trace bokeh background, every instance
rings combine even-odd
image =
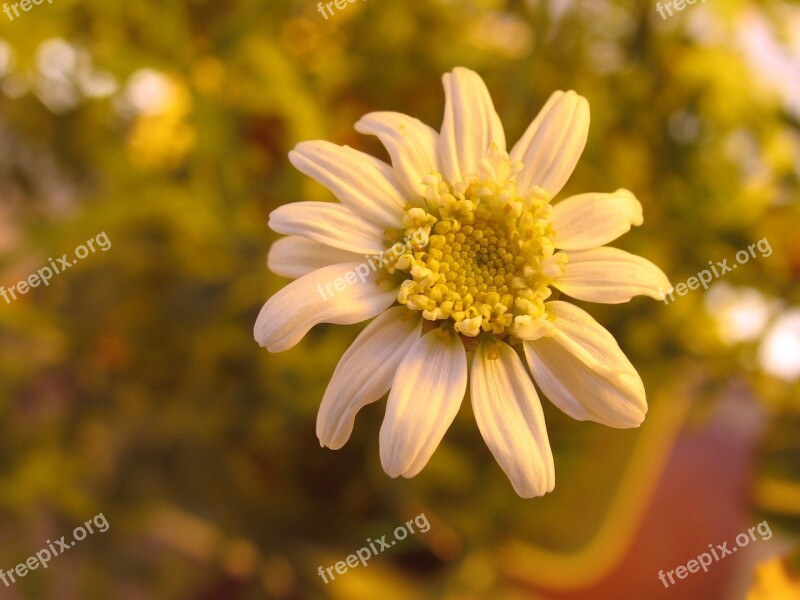
[[[7,288],[104,230],[113,244],[9,305],[0,298],[0,567],[8,570],[101,511],[111,525],[1,592],[0,598],[85,599],[618,599],[798,599],[796,540],[800,519],[800,185],[800,5],[781,1],[712,0],[694,3],[664,20],[651,0],[369,0],[350,4],[325,21],[312,0],[52,0],[10,20],[0,12],[0,284]],[[467,402],[425,471],[412,480],[392,480],[381,471],[377,448],[383,401],[362,411],[350,442],[339,452],[320,448],[314,433],[316,409],[338,359],[361,328],[319,325],[293,350],[272,356],[252,341],[252,325],[263,301],[288,282],[268,272],[264,259],[275,236],[266,227],[268,212],[289,201],[332,199],[325,190],[291,168],[286,154],[299,140],[326,139],[386,157],[376,140],[357,135],[351,125],[370,110],[399,110],[439,128],[444,101],[439,77],[458,64],[476,69],[486,80],[511,141],[518,138],[554,89],[574,89],[589,99],[593,119],[586,151],[563,194],[631,188],[644,205],[645,223],[613,244],[656,261],[676,284],[766,237],[772,249],[715,282],[711,291],[695,290],[668,305],[641,297],[620,306],[585,306],[615,336],[646,382],[651,413],[638,431],[619,431],[571,420],[543,401],[556,465],[556,491],[541,499],[519,500],[480,438]],[[432,527],[326,585],[316,573],[423,511]],[[656,577],[766,519],[774,534],[666,590]]]

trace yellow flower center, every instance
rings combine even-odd
[[[475,337],[482,331],[499,336],[510,333],[522,339],[537,339],[552,329],[543,303],[551,295],[550,282],[562,274],[567,256],[563,253],[553,254],[550,196],[539,187],[523,196],[518,195],[513,178],[522,166],[494,148],[480,164],[479,173],[466,182],[450,185],[436,172],[423,181],[428,188],[424,203],[407,205],[403,221],[407,242],[402,253],[391,258],[386,270],[407,276],[398,293],[398,302],[421,313],[429,321],[451,321],[455,331],[467,337]]]

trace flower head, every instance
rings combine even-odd
[[[553,460],[539,398],[521,356],[545,396],[569,416],[621,428],[639,426],[647,412],[644,384],[611,335],[581,308],[556,298],[559,293],[593,302],[622,303],[639,294],[657,298],[671,287],[662,271],[645,259],[605,245],[642,222],[642,207],[631,192],[588,193],[551,203],[569,178],[586,144],[589,122],[589,102],[574,92],[555,92],[515,146],[507,153],[504,131],[483,80],[473,71],[458,67],[444,76],[445,114],[440,134],[412,117],[388,112],[369,113],[355,124],[359,132],[377,136],[390,153],[392,166],[348,147],[321,141],[300,143],[288,156],[293,165],[331,190],[341,203],[301,202],[280,207],[270,215],[270,228],[289,236],[272,245],[268,266],[279,275],[298,278],[266,302],[255,325],[255,340],[273,352],[294,346],[317,323],[351,324],[375,317],[341,358],[323,398],[316,424],[321,445],[339,449],[349,438],[357,411],[389,392],[379,443],[382,464],[388,475],[412,477],[422,470],[454,419],[469,384],[473,411],[483,439],[521,497],[539,496],[554,489]]]

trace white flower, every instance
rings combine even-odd
[[[555,92],[515,146],[507,153],[504,131],[482,78],[468,69],[457,68],[443,78],[447,103],[441,133],[406,115],[388,112],[368,113],[355,126],[359,132],[377,136],[391,154],[392,166],[356,150],[322,141],[302,142],[288,155],[294,167],[327,187],[341,203],[300,202],[280,207],[269,216],[271,229],[289,235],[272,246],[268,263],[273,272],[298,279],[273,296],[264,306],[254,327],[255,340],[275,353],[292,347],[317,323],[351,324],[374,318],[340,360],[322,401],[316,424],[321,445],[337,449],[348,441],[357,411],[389,392],[385,417],[380,433],[380,457],[389,476],[413,477],[425,466],[459,410],[469,379],[474,415],[485,442],[521,497],[541,496],[554,488],[554,466],[541,406],[521,353],[542,392],[567,415],[620,428],[637,427],[648,411],[642,381],[611,335],[581,308],[550,297],[554,288],[576,299],[606,303],[623,303],[640,294],[661,300],[659,290],[672,288],[662,271],[645,259],[605,245],[642,222],[642,207],[630,191],[582,194],[550,205],[571,174],[585,146],[589,124],[589,102],[574,92]],[[474,353],[470,370],[466,354]]]

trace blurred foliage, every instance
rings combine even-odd
[[[761,360],[769,322],[800,302],[800,251],[798,193],[800,105],[779,60],[798,66],[798,6],[775,1],[697,4],[664,21],[648,1],[372,0],[350,4],[326,22],[310,0],[265,2],[54,0],[7,22],[0,16],[0,280],[6,288],[104,230],[113,246],[11,304],[0,303],[0,565],[11,566],[102,510],[112,527],[3,593],[22,598],[230,598],[515,597],[498,550],[516,542],[547,552],[578,551],[614,513],[621,522],[641,509],[649,494],[619,493],[625,481],[652,481],[665,459],[633,460],[636,449],[659,447],[663,456],[687,404],[691,423],[701,423],[730,386],[744,386],[771,416],[754,493],[754,508],[775,514],[788,533],[797,529],[800,450],[800,383],[776,378]],[[770,308],[768,321],[749,340],[726,341],[726,323],[698,290],[668,305],[641,298],[626,305],[585,307],[614,334],[644,379],[653,412],[639,431],[619,431],[572,421],[544,402],[557,471],[556,492],[532,502],[518,499],[479,436],[467,402],[428,467],[414,480],[391,480],[379,467],[378,438],[383,402],[365,408],[349,444],[338,453],[320,449],[314,433],[315,412],[337,360],[360,328],[318,326],[292,351],[270,356],[252,341],[252,325],[262,302],[287,282],[267,272],[264,256],[275,237],[266,227],[267,213],[288,201],[330,199],[328,192],[290,168],[285,154],[302,139],[326,139],[386,157],[376,141],[357,135],[351,124],[373,110],[401,110],[438,128],[444,107],[440,75],[458,64],[477,69],[487,81],[510,140],[517,139],[554,89],[575,89],[591,101],[592,125],[586,152],[563,194],[631,188],[644,204],[645,224],[613,244],[653,260],[677,283],[766,236],[774,251],[725,276],[725,284],[758,289]],[[331,564],[424,510],[432,528],[325,587],[316,566]],[[764,29],[774,48],[769,61],[748,34]]]

